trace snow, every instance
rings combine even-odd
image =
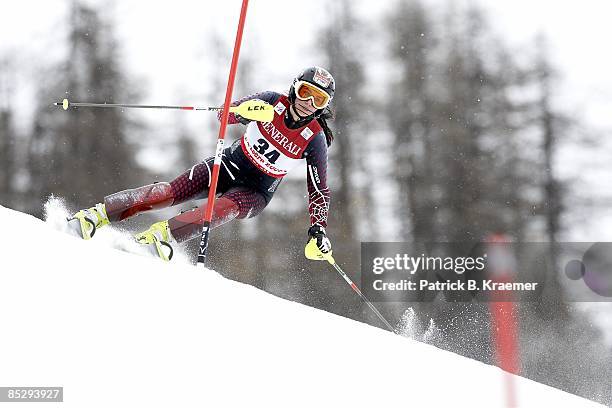
[[[354,321],[276,297],[249,286],[224,279],[217,273],[182,262],[167,262],[110,248],[107,239],[84,241],[55,230],[52,224],[0,206],[0,223],[8,233],[0,237],[3,253],[0,274],[0,386],[64,386],[64,401],[60,407],[235,407],[239,406],[292,407],[434,406],[505,407],[503,386],[506,374],[493,367]],[[589,407],[596,403],[514,375],[520,406]]]

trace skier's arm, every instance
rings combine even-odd
[[[305,150],[304,154],[307,164],[307,185],[309,196],[309,204],[308,208],[310,216],[310,220],[311,226],[317,224],[326,229],[329,209],[331,198],[331,194],[327,184],[327,165],[328,161],[327,152],[327,146],[324,133],[321,130],[315,137]]]
[[[266,102],[270,104],[274,104],[278,100],[281,95],[279,93],[271,91],[265,91],[249,95],[231,103],[231,106],[237,106],[244,102],[249,100],[258,99]],[[251,120],[243,118],[239,115],[230,112],[228,120],[228,124],[236,124],[240,123],[244,124],[248,124]],[[219,121],[221,118],[222,112],[220,110],[217,115]]]

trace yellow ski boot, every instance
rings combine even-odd
[[[92,238],[97,230],[103,226],[110,224],[110,222],[107,216],[104,204],[100,203],[93,207],[79,211],[71,217],[67,219],[73,230],[84,239],[87,240]]]
[[[173,239],[169,231],[168,221],[162,221],[154,224],[147,230],[134,236],[136,241],[144,245],[153,245],[156,253],[162,260],[167,261],[171,260],[173,255],[173,249],[170,243]],[[169,249],[168,254],[164,247],[165,247]]]

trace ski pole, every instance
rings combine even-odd
[[[67,98],[60,102],[55,102],[54,106],[60,106],[65,110],[74,107],[105,108],[129,108],[152,109],[168,109],[181,110],[204,111],[222,111],[224,107],[209,107],[187,106],[163,105],[118,104],[108,103],[71,102]],[[237,106],[231,106],[229,109],[230,112],[238,114],[247,119],[263,122],[267,122],[272,121],[274,113],[272,106],[264,101],[253,99],[244,102]]]
[[[344,279],[349,285],[361,298],[370,308],[378,317],[385,325],[389,330],[395,333],[395,329],[391,325],[382,315],[378,310],[363,294],[358,287],[339,266],[331,255],[324,257],[335,269]]]

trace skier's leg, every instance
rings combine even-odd
[[[170,243],[174,240],[181,242],[201,234],[206,205],[197,208],[181,214],[169,220],[157,222],[144,232],[136,234],[135,238],[139,243],[148,244],[163,260],[170,260],[172,253],[172,247]],[[205,163],[198,168],[193,168],[170,183],[174,196],[173,204],[177,204],[192,198],[201,197],[209,191],[210,170],[209,163]],[[250,203],[245,200],[237,199],[246,193],[235,192],[228,194],[228,198],[222,196],[216,200],[212,218],[212,226],[215,227],[236,218],[244,218],[249,210],[244,207]],[[225,166],[220,174],[217,189],[221,194],[228,193],[233,184],[238,182],[235,175]],[[232,187],[236,189],[245,189],[245,187]],[[250,200],[255,202],[259,200]],[[246,195],[255,193],[251,192]]]
[[[80,236],[89,240],[95,233],[97,229],[110,223],[120,221],[145,211],[163,208],[184,202],[208,191],[210,176],[210,169],[214,158],[210,158],[194,166],[169,183],[161,182],[115,193],[105,197],[103,202],[93,207],[79,211],[68,220],[76,220],[70,224]],[[221,174],[219,181],[219,191],[223,192],[227,189],[225,175]]]
[[[264,209],[268,202],[262,194],[254,190],[245,188],[234,188],[215,200],[215,204],[213,208],[213,214],[210,227],[215,228],[235,218],[241,219],[253,217],[257,215]],[[179,243],[193,238],[201,234],[206,207],[206,203],[201,206],[192,210],[180,214],[172,219],[168,220],[168,224],[171,234]]]
[[[206,207],[206,203],[189,211],[184,212],[168,220],[168,224],[172,237],[179,242],[183,242],[195,237],[201,233]],[[223,197],[219,197],[215,201],[211,223],[211,227],[214,228],[234,219],[239,213],[237,204],[233,201]]]
[[[171,184],[166,182],[157,183],[123,191],[112,194],[104,198],[104,205],[108,218],[110,222],[115,222],[123,220],[145,211],[164,208],[173,204],[174,200],[174,195],[172,189]]]
[[[109,221],[114,222],[123,220],[145,211],[161,209],[187,201],[207,191],[210,183],[210,163],[212,159],[207,160],[192,167],[169,183],[162,182],[123,191],[105,197],[104,204]]]

